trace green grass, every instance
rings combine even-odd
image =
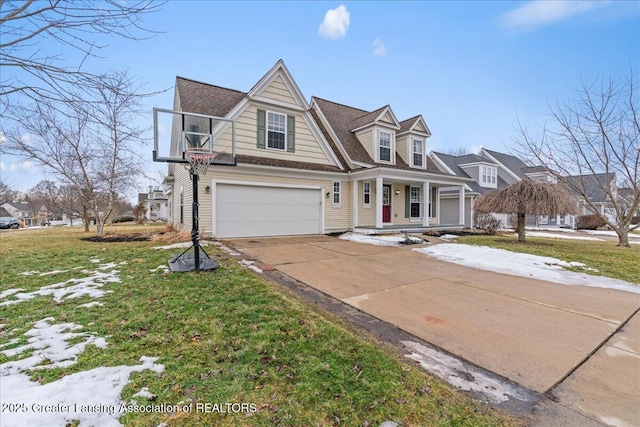
[[[629,248],[618,247],[616,242],[612,241],[601,242],[595,241],[585,241],[564,239],[534,238],[527,237],[526,243],[519,243],[514,236],[491,236],[479,235],[477,236],[464,236],[457,239],[461,243],[492,247],[516,252],[553,257],[567,262],[575,261],[584,263],[588,267],[598,270],[597,272],[585,271],[590,274],[595,274],[619,279],[635,283],[640,283],[640,245],[633,245]],[[584,271],[583,269],[574,269],[578,271]]]
[[[17,337],[21,339],[14,347],[27,342],[23,334],[37,321],[52,315],[56,323],[72,322],[84,325],[82,330],[107,339],[107,349],[88,346],[76,365],[63,369],[40,370],[32,374],[32,379],[45,383],[58,380],[66,375],[102,366],[137,365],[141,356],[159,357],[158,362],[166,367],[162,374],[146,371],[133,374],[121,397],[128,400],[144,386],[157,396],[155,404],[175,405],[180,402],[211,403],[254,403],[258,410],[249,417],[244,413],[215,414],[192,411],[168,417],[163,413],[130,413],[119,419],[126,426],[147,426],[167,422],[169,426],[221,425],[226,426],[283,426],[378,425],[386,420],[393,420],[407,426],[517,426],[517,421],[471,400],[403,360],[392,350],[332,316],[310,307],[278,286],[268,282],[212,249],[207,249],[222,265],[213,273],[162,274],[148,271],[162,264],[176,251],[152,250],[163,242],[95,243],[79,240],[88,235],[77,229],[59,228],[54,229],[0,233],[0,291],[19,286],[31,292],[43,286],[83,275],[75,267],[96,268],[89,260],[95,257],[104,262],[128,262],[118,267],[123,282],[104,286],[113,292],[100,299],[104,307],[76,308],[92,299],[66,300],[58,304],[50,297],[42,297],[1,308],[0,322],[5,324],[0,336],[0,344]],[[21,272],[35,270],[43,272],[56,269],[72,271],[51,276],[22,276]],[[152,232],[161,230],[156,227],[118,226],[118,232]],[[136,398],[139,404],[150,404],[145,398]],[[0,353],[0,364],[9,359]]]

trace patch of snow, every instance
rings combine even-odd
[[[545,232],[527,231],[525,235],[532,237],[538,237],[558,239],[584,240],[591,241],[604,241],[606,240],[594,237],[565,234],[551,233]]]
[[[402,341],[402,343],[411,353],[404,356],[419,363],[422,368],[444,380],[455,387],[462,390],[480,393],[495,403],[501,403],[513,398],[522,401],[529,401],[529,396],[515,386],[491,377],[469,365],[465,365],[459,360],[433,348],[429,348],[418,343],[410,341]]]
[[[39,274],[39,276],[45,276],[58,274],[67,272],[70,270],[52,270],[54,271],[44,272]]]
[[[6,343],[0,344],[0,348],[10,347],[10,346],[14,345],[19,342],[19,338],[13,338]]]
[[[525,227],[526,230],[541,231],[551,231],[555,232],[572,233],[576,233],[577,231],[572,229],[556,227]]]
[[[459,238],[459,236],[457,235],[449,234],[445,234],[439,237],[439,238],[443,240],[454,240]]]
[[[239,261],[240,264],[253,271],[259,273],[263,273],[263,270],[258,267],[255,265],[255,261],[247,260],[244,259]]]
[[[162,246],[157,246],[151,248],[153,249],[161,250],[172,249],[178,249],[187,248],[191,247],[192,243],[193,242],[189,241],[187,242],[175,243],[170,245]],[[201,241],[199,242],[201,246],[207,246],[211,244],[211,242],[207,241]]]
[[[592,235],[602,235],[609,236],[618,237],[614,230],[585,230],[586,233]],[[640,238],[640,234],[628,233],[629,238]]]
[[[149,272],[156,272],[160,271],[164,274],[168,274],[170,270],[168,266],[169,265],[159,265],[159,266],[153,269],[149,269]]]
[[[397,247],[408,241],[415,244],[426,243],[426,240],[413,236],[407,236],[398,234],[392,235],[367,235],[359,233],[345,233],[339,236],[339,239],[360,243],[381,246]]]
[[[100,263],[101,261],[101,260],[97,258],[94,258],[89,260],[91,263]]]
[[[88,308],[96,306],[104,306],[103,302],[93,301],[88,303],[82,304],[77,306],[77,308]]]
[[[24,289],[20,288],[12,288],[14,289],[9,289],[0,293],[0,299],[4,299],[16,293],[18,293],[24,291]]]
[[[476,246],[461,244],[449,244],[445,243],[430,247],[413,249],[415,251],[449,262],[461,265],[510,275],[533,278],[566,285],[579,285],[615,289],[635,293],[640,293],[640,286],[622,280],[569,271],[562,267],[583,267],[584,264],[574,262],[570,263],[553,258],[513,252],[501,249],[496,249],[484,246]]]
[[[31,271],[26,271],[19,273],[18,274],[18,275],[25,276],[30,276],[38,274],[40,274],[40,271],[34,270],[29,270]]]
[[[73,278],[66,281],[45,286],[34,292],[13,292],[8,295],[0,295],[0,299],[5,300],[0,302],[0,306],[6,306],[33,299],[38,296],[53,296],[55,302],[59,303],[65,300],[79,298],[84,296],[88,296],[94,298],[100,298],[111,291],[100,289],[105,285],[111,283],[120,283],[120,278],[116,275],[120,272],[112,269],[117,266],[116,263],[100,264],[95,271],[83,270],[82,272],[90,275],[84,278],[78,279]],[[14,299],[6,300],[7,296],[13,296]],[[100,271],[102,270],[111,270],[109,271]]]
[[[605,425],[615,427],[634,427],[634,425],[626,422],[620,419],[615,417],[599,416],[598,415],[599,418]]]
[[[139,391],[132,396],[133,397],[140,397],[150,399],[152,399],[157,396],[153,395],[155,394],[150,393],[148,387],[142,387]]]
[[[5,405],[17,405],[27,411],[2,412],[2,426],[53,425],[65,426],[74,420],[79,420],[80,425],[107,426],[120,426],[118,418],[126,412],[126,408],[121,402],[120,396],[132,373],[147,370],[159,373],[164,371],[164,366],[154,363],[158,358],[140,357],[141,365],[128,366],[102,367],[65,376],[59,380],[43,385],[30,379],[27,373],[32,370],[65,367],[75,364],[78,356],[88,344],[103,348],[107,345],[104,339],[89,334],[72,332],[82,328],[74,323],[52,324],[53,318],[46,318],[36,323],[25,335],[30,337],[27,345],[3,351],[8,358],[33,349],[32,355],[22,360],[12,361],[0,365],[0,374],[2,386],[0,390],[0,401]],[[85,341],[68,347],[67,341],[78,337],[86,337]],[[40,409],[45,405],[55,408],[55,410]],[[40,365],[45,361],[52,362],[47,365]]]

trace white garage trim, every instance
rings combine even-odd
[[[319,186],[277,183],[236,180],[212,179],[211,182],[211,204],[212,234],[217,237],[217,211],[216,207],[217,195],[217,184],[254,187],[275,188],[292,189],[315,190],[319,191],[320,207],[320,233],[325,234],[325,200],[324,196],[325,190],[325,186]]]

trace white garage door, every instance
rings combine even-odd
[[[242,237],[317,234],[321,234],[321,189],[308,189],[226,184],[216,184],[215,213],[215,233],[217,237]]]

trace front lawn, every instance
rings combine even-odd
[[[494,236],[479,235],[475,236],[463,236],[458,239],[459,243],[484,246],[524,253],[551,257],[569,262],[574,261],[581,262],[599,271],[586,271],[590,274],[600,275],[619,279],[635,283],[640,283],[640,245],[633,245],[629,248],[618,247],[615,242],[611,241],[604,242],[528,237],[526,243],[520,243],[512,236]],[[582,269],[575,269],[582,272]]]
[[[195,426],[210,425],[233,426],[377,426],[389,419],[406,426],[513,426],[519,422],[473,401],[399,358],[391,349],[329,315],[316,310],[210,246],[206,249],[222,266],[213,273],[163,273],[168,257],[182,250],[152,250],[165,242],[100,243],[80,240],[88,235],[79,229],[59,228],[0,233],[0,303],[22,299],[17,303],[0,306],[0,360],[3,376],[13,362],[36,354],[31,348],[11,357],[1,352],[27,344],[26,331],[33,331],[35,323],[47,318],[50,325],[70,324],[66,345],[79,344],[89,339],[105,338],[106,348],[88,344],[76,362],[49,369],[34,369],[27,371],[32,381],[25,397],[36,399],[52,391],[47,386],[87,372],[105,374],[99,367],[142,366],[141,356],[157,357],[156,364],[163,365],[165,370],[142,368],[128,376],[131,381],[122,391],[122,400],[161,409],[176,404],[188,411],[129,412],[118,420],[126,426]],[[65,383],[68,401],[81,405],[113,386],[114,382]],[[75,281],[47,288],[51,285],[85,277],[103,284],[75,299],[61,291],[65,287],[84,283]],[[118,226],[118,233],[152,233],[162,230],[156,226]],[[56,351],[32,363],[36,365],[56,364]],[[2,389],[3,403],[20,391]],[[146,386],[149,394],[132,397]],[[104,305],[82,306],[93,301]],[[99,297],[99,291],[113,291]],[[11,294],[17,288],[24,290]]]

